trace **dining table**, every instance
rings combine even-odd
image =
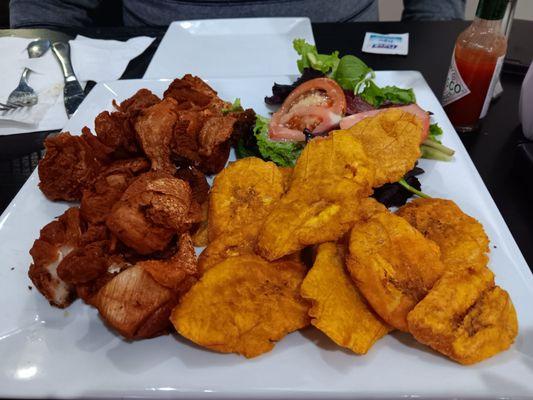
[[[495,202],[531,269],[533,264],[533,144],[524,137],[519,120],[519,99],[522,82],[533,57],[533,48],[530,44],[533,31],[533,21],[514,20],[510,34],[507,54],[501,73],[502,94],[494,100],[478,131],[459,135],[471,158]],[[361,58],[376,70],[419,70],[437,97],[441,97],[456,38],[469,25],[468,20],[443,21],[362,22],[358,23],[313,23],[312,27],[318,52],[327,53],[337,50],[342,54],[352,54]],[[35,168],[44,154],[43,142],[48,135],[58,131],[47,131],[0,136],[0,214],[6,208]],[[51,40],[69,40],[79,34],[93,38],[122,40],[141,35],[156,37],[155,41],[140,55],[130,62],[121,79],[142,78],[167,28],[163,27],[104,27],[66,28],[5,29],[0,31],[0,37],[9,36],[32,38],[47,38]],[[394,33],[409,33],[409,52],[407,56],[370,54],[361,52],[365,32]],[[448,176],[449,181],[453,184],[454,176]]]

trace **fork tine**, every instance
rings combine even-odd
[[[15,107],[16,108],[18,108],[26,106],[26,104],[24,102],[20,101],[14,101],[12,102],[8,102],[8,105],[11,105]]]
[[[17,107],[12,105],[8,103],[9,104],[0,103],[0,107],[4,108],[5,109],[9,109],[9,110],[17,108]]]

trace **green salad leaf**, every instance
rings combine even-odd
[[[422,143],[420,148],[422,153],[422,158],[437,160],[442,161],[451,161],[455,152],[454,150],[442,144],[439,138],[443,133],[442,129],[438,125],[437,123],[430,124],[428,136]]]
[[[303,39],[295,39],[293,42],[293,46],[296,51],[301,57],[297,62],[300,73],[306,68],[311,68],[322,72],[326,74],[335,72],[340,61],[338,55],[339,53],[336,51],[329,55],[325,54],[319,54],[315,46],[308,43]]]
[[[360,59],[352,55],[345,55],[340,60],[336,70],[332,77],[343,89],[354,91],[357,85],[364,80],[370,73],[373,77],[373,70],[369,67]]]
[[[243,111],[243,107],[242,107],[240,98],[236,98],[232,104],[229,108],[225,108],[221,110],[222,114],[225,115],[226,115],[232,112],[238,112]]]
[[[369,80],[365,82],[365,88],[360,94],[361,98],[375,107],[380,107],[384,102],[388,101],[394,104],[411,104],[416,102],[416,98],[412,89],[404,89],[393,86],[378,87],[373,81]]]
[[[428,137],[432,140],[438,143],[442,143],[441,142],[439,138],[443,133],[443,131],[437,123],[433,123],[435,124],[431,124],[429,128],[429,132]]]
[[[257,115],[255,125],[253,130],[257,141],[257,145],[263,159],[272,161],[279,166],[286,167],[290,167],[294,166],[304,146],[304,144],[300,142],[293,142],[273,141],[269,139],[268,132],[270,119]]]

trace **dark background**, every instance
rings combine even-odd
[[[5,28],[9,27],[9,0],[0,0],[0,28]]]

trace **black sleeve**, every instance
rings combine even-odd
[[[104,0],[10,0],[10,24],[11,28],[35,28],[76,27],[87,27],[97,25],[96,20],[97,11],[102,7]]]
[[[465,7],[465,0],[404,0],[404,9],[402,15],[402,20],[441,20],[464,19]]]

